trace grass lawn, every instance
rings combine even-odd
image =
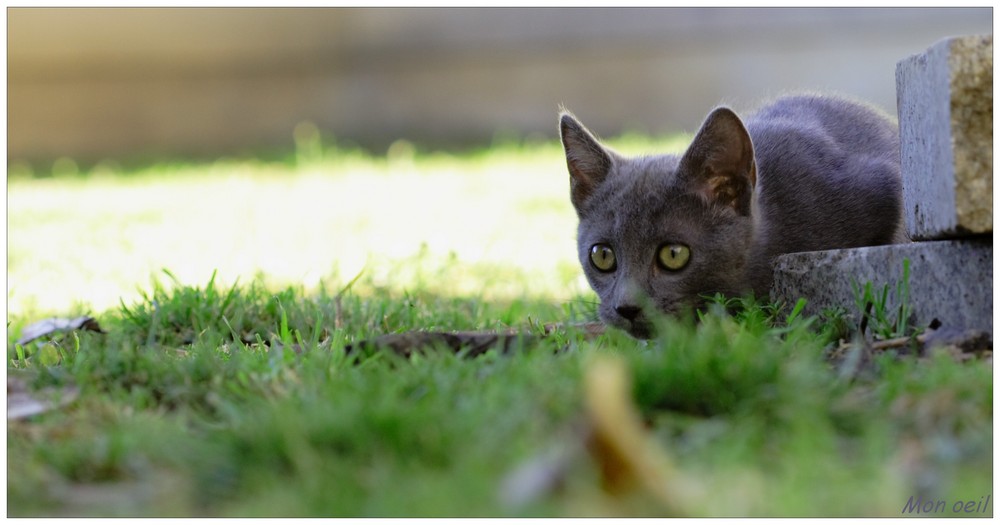
[[[572,325],[471,359],[440,347],[406,358],[378,351],[343,352],[345,345],[383,334],[419,330],[487,330],[513,328],[538,336],[540,323],[593,321],[596,304],[575,259],[575,223],[561,151],[556,143],[507,144],[459,155],[417,151],[400,141],[383,157],[325,146],[306,134],[294,156],[273,161],[236,159],[33,178],[15,176],[8,181],[8,397],[14,384],[48,403],[49,411],[7,422],[8,516],[900,516],[918,500],[952,516],[957,502],[982,502],[992,489],[992,362],[956,359],[943,352],[921,358],[880,352],[858,371],[825,358],[838,339],[852,335],[836,318],[802,318],[790,308],[751,302],[709,308],[699,320],[663,319],[661,337],[646,344],[614,330],[594,338]],[[78,331],[19,346],[14,343],[25,326],[45,316],[94,315],[104,332]],[[631,137],[611,142],[628,154],[681,148],[686,140]],[[993,515],[991,503],[970,514]]]

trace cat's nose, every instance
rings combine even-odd
[[[619,306],[615,306],[615,310],[620,316],[629,321],[634,321],[638,317],[641,312],[640,307],[632,305],[623,305]]]

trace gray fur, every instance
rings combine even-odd
[[[567,111],[560,116],[560,131],[570,173],[571,200],[579,217],[578,254],[589,283],[601,299],[599,313],[602,320],[642,339],[652,336],[649,308],[670,314],[701,305],[702,296],[717,293],[733,296],[750,293],[766,297],[772,281],[771,262],[776,255],[787,253],[907,242],[903,227],[898,132],[895,123],[879,111],[859,103],[827,96],[803,95],[778,99],[743,120],[724,106],[712,111],[684,154],[626,158],[604,146]],[[689,246],[690,257],[685,267],[672,272],[656,262],[658,249],[665,244]],[[590,261],[591,248],[600,243],[611,247],[617,264],[613,271],[601,272]]]

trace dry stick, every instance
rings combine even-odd
[[[907,336],[874,342],[870,345],[872,350],[882,350],[907,346],[909,344],[913,341],[915,341],[922,344],[926,342],[928,338],[928,334],[922,334],[915,337],[911,336]]]
[[[934,344],[958,346],[966,351],[973,349],[992,348],[992,338],[989,333],[974,330],[961,332],[944,332],[929,330],[916,336],[908,336],[873,342],[863,341],[867,348],[873,351],[883,351],[888,349],[905,347],[915,342],[921,345]],[[856,343],[845,342],[839,346],[838,350],[846,349]]]
[[[401,356],[408,357],[418,350],[435,346],[444,346],[456,352],[466,350],[466,357],[474,357],[482,354],[493,348],[499,348],[502,353],[510,352],[519,341],[523,343],[538,340],[549,336],[558,330],[566,328],[579,328],[583,330],[585,339],[590,340],[604,333],[605,325],[598,323],[570,324],[549,323],[544,325],[542,334],[534,334],[516,330],[490,331],[430,332],[416,331],[385,335],[347,345],[344,350],[349,354],[359,350],[368,349],[372,350],[387,349]]]

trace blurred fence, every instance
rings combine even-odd
[[[435,148],[488,142],[499,133],[554,137],[557,107],[563,103],[600,134],[608,135],[627,130],[662,132],[695,129],[708,109],[722,101],[744,109],[763,97],[798,89],[831,90],[865,98],[895,113],[894,63],[947,35],[992,32],[992,8],[935,9],[635,8],[626,9],[428,8],[8,8],[8,160],[48,161],[64,155],[83,161],[141,156],[214,156],[292,146],[295,125],[308,121],[340,139],[378,150],[400,137]]]

